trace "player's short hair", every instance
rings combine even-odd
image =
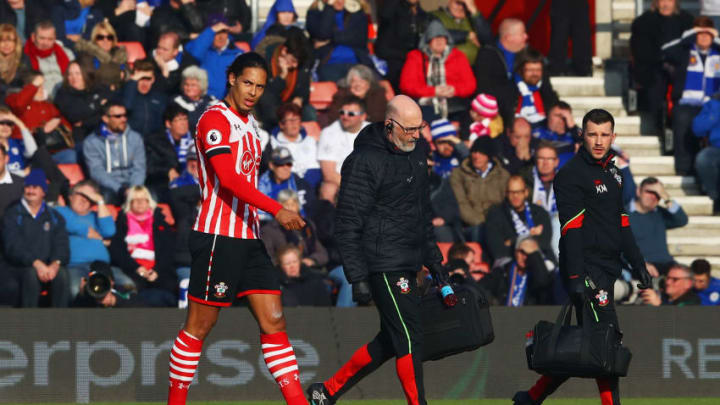
[[[689,266],[683,264],[677,263],[673,263],[669,269],[668,268],[668,272],[674,269],[680,270],[684,272],[686,277],[689,279],[693,277],[693,273]]]
[[[37,34],[40,30],[44,30],[51,29],[55,30],[55,27],[51,20],[42,20],[35,25],[33,32],[35,34]]]
[[[282,257],[291,252],[292,252],[296,253],[299,259],[302,259],[302,252],[300,248],[295,245],[291,244],[289,244],[284,246],[277,250],[276,256],[276,260],[279,267],[280,266]]]
[[[607,122],[611,122],[611,132],[614,132],[614,126],[615,122],[612,114],[607,111],[603,109],[592,109],[583,117],[582,124],[582,129],[584,134],[587,129],[587,123],[591,122],[597,125],[603,124]]]
[[[100,191],[99,185],[94,181],[91,179],[85,179],[81,181],[80,181],[74,185],[70,188],[69,193],[71,195],[73,194],[81,187],[87,186],[92,188],[96,193],[99,193]]]
[[[560,100],[559,100],[552,104],[549,110],[547,111],[550,111],[555,108],[559,108],[559,109],[568,111],[572,111],[572,108],[570,104],[564,101]]]
[[[109,111],[110,111],[112,107],[121,107],[127,111],[127,109],[124,104],[118,101],[108,101],[103,105],[102,112],[103,110],[103,115],[109,115]]]
[[[244,53],[236,57],[232,63],[227,69],[226,74],[227,84],[229,87],[229,76],[231,73],[237,77],[241,75],[246,68],[259,68],[264,70],[267,74],[269,71],[268,65],[266,61],[262,56],[255,52],[247,52],[249,53]]]
[[[661,182],[655,177],[651,177],[653,176],[645,178],[641,181],[640,186],[641,189],[647,186],[653,185],[659,183]]]
[[[366,104],[364,100],[354,95],[350,95],[345,97],[341,100],[340,107],[347,105],[357,105],[363,113],[367,111],[366,106]]]
[[[694,275],[706,275],[710,276],[711,270],[711,264],[705,259],[696,259],[691,263],[690,267]]]
[[[474,252],[472,248],[463,242],[456,242],[451,245],[448,251],[447,256],[448,260],[457,259],[464,259],[470,252]]]
[[[189,114],[187,110],[176,103],[174,101],[168,105],[163,114],[163,121],[171,121],[179,115],[184,115],[188,116]]]
[[[299,204],[299,198],[298,193],[291,189],[282,189],[278,194],[277,199],[280,204],[282,204],[289,200],[293,199],[296,200]]]
[[[156,69],[156,63],[151,59],[147,58],[135,62],[133,68],[133,72],[143,71],[152,72],[154,73]]]
[[[177,32],[173,31],[166,31],[158,37],[158,42],[163,39],[166,38],[171,38],[173,42],[173,49],[178,49],[180,45],[181,41],[180,36]]]
[[[699,16],[694,19],[693,23],[693,27],[708,28],[714,28],[714,24],[713,20],[709,17],[707,16]]]
[[[534,49],[530,48],[526,48],[525,50],[521,51],[516,60],[515,67],[516,72],[521,74],[523,69],[526,64],[531,63],[541,63],[544,68],[545,64],[544,56],[538,51]]]
[[[537,152],[542,149],[547,149],[552,150],[556,157],[558,156],[557,148],[550,142],[546,140],[541,140],[538,144],[535,151],[535,155],[537,155]]]
[[[508,186],[511,182],[516,181],[522,182],[522,183],[526,190],[528,186],[526,181],[525,178],[520,175],[516,174],[515,175],[511,175],[508,179],[507,182]]]
[[[282,121],[287,114],[291,114],[295,115],[300,116],[302,115],[302,111],[300,107],[294,103],[290,102],[281,105],[277,109],[276,114],[278,121]]]

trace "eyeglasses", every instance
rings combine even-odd
[[[105,35],[100,34],[95,36],[95,41],[107,40],[112,41],[115,39],[115,36],[111,34]]]
[[[339,113],[341,115],[346,115],[352,117],[360,116],[361,115],[365,113],[362,111],[354,111],[344,110],[340,110]]]
[[[111,118],[117,118],[115,119],[123,118],[127,116],[127,113],[123,113],[121,114],[109,114],[107,115]]]
[[[526,189],[523,189],[519,190],[507,190],[507,194],[512,195],[518,195],[523,193],[527,190]]]
[[[407,135],[412,135],[412,134],[421,132],[426,126],[424,123],[417,127],[405,127],[394,119],[390,118],[390,120],[394,123],[401,129],[402,129],[406,136]]]
[[[1,122],[0,120],[0,125],[11,126],[11,127],[15,125],[13,121],[7,120],[2,120]]]
[[[276,167],[292,167],[293,165],[293,163],[291,162],[286,162],[288,163],[280,164],[275,164]]]

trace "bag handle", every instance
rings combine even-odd
[[[560,311],[557,318],[552,330],[549,342],[549,346],[554,353],[556,347],[560,332],[562,326],[569,325],[572,313],[572,308],[573,306],[569,297],[563,306]]]

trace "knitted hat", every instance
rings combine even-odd
[[[487,136],[483,136],[477,138],[473,143],[470,149],[471,153],[478,152],[482,153],[486,155],[490,158],[494,157],[495,151],[495,146],[493,140]]]
[[[474,111],[484,117],[493,118],[498,114],[498,110],[497,101],[495,97],[489,94],[481,93],[473,100],[471,106]]]
[[[33,169],[24,179],[24,187],[31,186],[38,186],[42,188],[45,193],[47,193],[48,186],[46,176],[42,169]]]
[[[443,137],[454,136],[458,133],[455,128],[447,119],[442,118],[432,121],[431,126],[431,134],[433,142],[440,141]]]

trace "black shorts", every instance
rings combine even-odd
[[[193,301],[214,306],[230,306],[235,299],[252,294],[273,294],[277,295],[281,293],[277,275],[263,242],[259,239],[253,240],[243,239],[192,231],[189,238],[189,246],[192,258],[190,282],[188,293],[188,298]]]

